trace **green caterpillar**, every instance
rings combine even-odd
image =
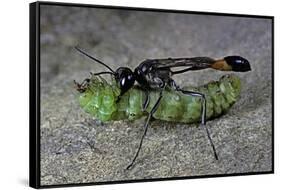
[[[145,97],[145,92],[140,87],[135,86],[124,94],[118,99],[121,90],[113,79],[112,84],[108,83],[104,78],[95,76],[93,75],[87,82],[87,86],[84,91],[80,91],[79,102],[83,110],[99,120],[103,121],[126,120],[124,119],[134,120],[147,115],[149,113],[159,97],[159,91],[153,90],[149,93],[150,99],[148,107],[143,111],[143,104]],[[204,94],[206,98],[206,119],[208,120],[219,116],[226,112],[237,100],[239,97],[241,89],[241,82],[238,77],[232,74],[233,75],[224,75],[217,81],[213,81],[199,87],[184,87],[183,90],[190,90],[196,92],[200,92]],[[167,88],[163,93],[163,97],[157,110],[153,115],[154,118],[159,120],[188,123],[193,123],[200,122],[201,118],[201,98],[186,95],[181,92],[175,91],[173,89]]]

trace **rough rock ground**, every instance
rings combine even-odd
[[[270,171],[272,167],[272,93],[271,20],[253,18],[212,16],[202,15],[124,11],[88,8],[77,8],[54,6],[41,6],[41,149],[41,185],[111,181],[139,179],[145,179],[216,174],[225,174]],[[251,72],[239,74],[243,82],[243,89],[240,100],[234,105],[226,115],[208,122],[210,129],[211,135],[218,151],[219,161],[215,160],[204,131],[194,125],[177,124],[159,121],[154,121],[149,129],[135,166],[130,170],[125,170],[134,155],[143,131],[144,118],[133,122],[121,121],[102,123],[80,110],[77,99],[78,95],[73,86],[73,79],[80,81],[89,76],[89,72],[103,71],[104,68],[76,52],[73,47],[78,44],[98,58],[114,68],[125,66],[133,68],[146,58],[189,57],[194,56],[207,56],[218,58],[234,54],[243,56],[250,60],[252,68]],[[182,85],[199,85],[218,78],[225,73],[209,70],[187,73],[174,78]]]

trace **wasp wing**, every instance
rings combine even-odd
[[[186,68],[182,70],[172,71],[172,74],[177,74],[185,72],[191,70],[200,70],[210,68],[210,67],[215,61],[214,59],[207,57],[194,57],[190,58],[174,58],[162,59],[158,59],[148,60],[150,61],[154,63],[154,65],[153,63],[155,69],[163,70],[180,67],[184,67]]]

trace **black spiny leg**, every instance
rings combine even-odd
[[[133,165],[135,161],[138,156],[140,150],[142,146],[143,140],[146,134],[149,124],[149,122],[153,114],[154,114],[158,107],[161,99],[163,95],[162,95],[165,88],[164,86],[162,90],[161,88],[161,91],[159,97],[149,114],[146,121],[144,128],[144,132],[141,139],[139,146],[134,158],[133,159],[129,166],[126,168],[127,170],[131,168]]]
[[[197,92],[190,91],[184,90],[176,86],[176,90],[180,91],[185,94],[188,95],[196,97],[200,97],[201,99],[201,123],[202,127],[204,127],[207,134],[208,138],[213,150],[215,159],[218,160],[218,158],[215,147],[211,138],[210,135],[209,131],[206,125],[206,99],[204,94]]]

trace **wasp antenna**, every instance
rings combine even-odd
[[[98,73],[92,73],[92,74],[97,76],[98,75],[106,74],[115,75],[114,73],[110,72],[100,72]]]
[[[77,46],[75,46],[75,49],[84,55],[97,62],[109,69],[112,73],[114,73],[113,69],[112,69],[107,65],[101,61],[95,58],[84,51]]]

